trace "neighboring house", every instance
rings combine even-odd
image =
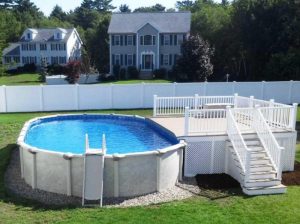
[[[142,74],[151,74],[153,70],[163,68],[169,70],[172,68],[181,52],[181,44],[185,38],[186,39],[190,32],[191,20],[191,12],[162,12],[158,13],[114,13],[112,16],[108,31],[110,39],[110,73],[113,73],[113,67],[116,65],[126,68],[129,66],[134,66],[142,72]]]
[[[37,29],[27,28],[24,32],[19,41],[19,42],[10,44],[8,48],[4,49],[2,59],[3,64],[9,65],[22,66],[26,64],[34,63],[38,66],[41,65],[42,61],[48,64],[59,64],[64,65],[70,60],[81,60],[81,50],[82,42],[76,28],[70,29],[55,28],[51,29]]]

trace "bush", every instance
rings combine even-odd
[[[164,68],[159,68],[161,69],[157,69],[153,71],[153,75],[155,79],[165,79],[167,74],[167,70]]]
[[[126,78],[127,75],[126,74],[126,69],[125,68],[121,68],[120,71],[120,79],[122,80],[126,80],[127,76]]]
[[[121,69],[120,65],[114,65],[113,68],[113,75],[117,78],[119,78],[120,73],[120,69]]]
[[[81,62],[79,61],[70,61],[66,66],[65,74],[67,75],[66,79],[70,84],[74,84],[77,83],[78,79],[80,78],[81,66]]]
[[[108,73],[104,74],[100,74],[98,80],[98,81],[103,82],[110,82],[115,81],[115,76],[110,74],[106,74]]]
[[[50,75],[60,75],[65,74],[66,66],[64,66],[57,64],[53,64],[48,66],[47,67],[47,73]]]
[[[18,68],[14,69],[7,70],[6,73],[9,74],[13,75],[25,73],[35,73],[37,69],[36,65],[33,63],[29,64],[25,64],[24,66],[19,66]]]
[[[138,79],[139,77],[139,73],[138,69],[134,66],[129,66],[127,69],[128,79]]]

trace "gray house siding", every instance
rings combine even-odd
[[[134,57],[134,65],[143,72],[150,72],[155,69],[164,68],[168,70],[172,69],[177,60],[181,54],[181,44],[184,38],[189,35],[191,16],[191,12],[176,12],[174,13],[121,13],[113,14],[108,32],[110,35],[110,73],[113,73],[113,68],[115,64],[119,64],[121,67],[126,68],[128,67],[127,59]],[[130,35],[134,35],[135,39],[135,45],[131,46],[126,45],[126,39]]]

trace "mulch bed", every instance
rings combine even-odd
[[[294,171],[290,172],[284,172],[282,175],[282,184],[286,185],[287,186],[291,186],[300,185],[300,163],[298,162],[295,163]]]
[[[195,177],[198,185],[200,189],[200,195],[210,199],[212,200],[224,198],[228,197],[233,195],[242,194],[240,183],[227,174],[212,174],[204,175],[200,174]]]

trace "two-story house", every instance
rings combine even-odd
[[[163,68],[169,70],[172,68],[181,52],[181,44],[190,33],[191,19],[191,12],[160,12],[158,13],[114,13],[112,16],[108,31],[110,39],[110,73],[113,73],[113,67],[116,65],[126,68],[129,66],[134,66],[141,71],[143,75],[151,74],[153,70]]]
[[[4,49],[3,54],[2,60],[3,64],[19,66],[32,63],[36,64],[38,66],[45,62],[48,64],[59,64],[64,65],[70,60],[81,60],[81,50],[82,42],[76,28],[70,29],[57,28],[51,29],[39,29],[27,28],[23,33],[19,41],[19,42],[11,44],[8,48]]]

